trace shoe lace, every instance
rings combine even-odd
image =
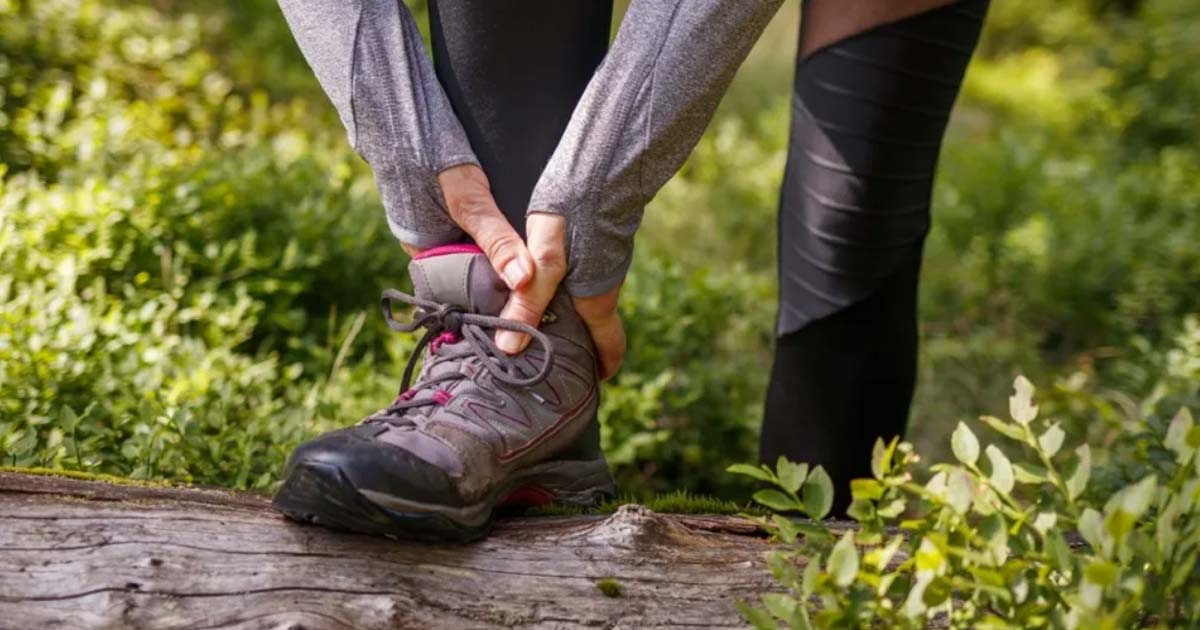
[[[406,422],[407,409],[437,404],[435,399],[414,399],[416,392],[447,382],[468,378],[465,374],[457,370],[426,379],[415,384],[411,383],[415,368],[426,347],[438,336],[449,331],[467,344],[455,350],[441,350],[436,343],[427,361],[432,361],[429,367],[445,362],[475,359],[498,381],[517,387],[531,386],[545,379],[553,366],[554,352],[547,336],[532,326],[514,320],[468,312],[460,306],[427,300],[393,289],[388,289],[382,293],[381,306],[385,320],[392,330],[409,333],[423,327],[427,330],[420,339],[405,367],[399,397],[386,409],[365,421]],[[541,345],[543,351],[540,368],[529,377],[519,362],[498,348],[487,330],[504,329],[528,334]],[[396,320],[393,308],[394,301],[416,307],[412,320],[406,323]]]

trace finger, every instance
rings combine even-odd
[[[463,172],[457,168],[447,170],[438,176],[446,198],[450,216],[460,228],[464,230],[483,251],[494,268],[510,289],[514,290],[525,285],[532,279],[534,268],[533,258],[517,232],[503,215],[491,194],[486,178],[478,168],[468,165],[471,170]]]
[[[591,297],[574,298],[573,302],[577,311],[586,324],[597,350],[600,367],[600,377],[603,381],[613,376],[618,372],[626,351],[626,335],[617,308],[620,286],[602,295]]]
[[[553,298],[566,272],[565,232],[565,219],[560,215],[544,213],[529,214],[526,225],[527,245],[534,262],[533,278],[529,283],[512,292],[500,317],[515,320],[536,328],[540,322],[543,312]],[[515,354],[523,350],[530,340],[528,335],[511,331],[501,330],[496,335],[497,346],[506,353]]]

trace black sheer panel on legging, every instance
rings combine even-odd
[[[584,89],[607,51],[612,15],[612,0],[430,0],[431,36],[435,70],[490,182],[494,198],[505,215],[523,236],[525,215],[532,190],[558,142]]]
[[[987,0],[967,0],[884,25],[818,50],[798,62],[795,78],[793,121],[780,212],[781,307],[777,332],[787,334],[867,297],[905,261],[920,254],[922,241],[929,228],[931,190],[943,134],[987,10]]]
[[[835,483],[837,512],[848,506],[850,479],[870,476],[871,447],[877,438],[887,439],[904,433],[916,379],[918,348],[918,280],[924,239],[929,227],[931,190],[944,130],[987,11],[987,0],[966,0],[872,29],[816,51],[797,63],[791,139],[780,208],[780,306],[774,362],[765,408],[760,450],[761,460],[772,463],[780,455],[826,468]]]

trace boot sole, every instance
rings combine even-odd
[[[404,539],[440,542],[468,542],[484,537],[490,531],[497,508],[507,506],[538,506],[552,503],[590,508],[615,495],[615,487],[605,459],[587,461],[553,461],[540,463],[517,472],[504,484],[477,503],[465,506],[442,505],[415,501],[377,491],[357,489],[337,464],[315,461],[296,463],[272,500],[273,507],[291,519],[349,531]]]

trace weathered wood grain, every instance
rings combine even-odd
[[[502,522],[490,538],[464,547],[410,543],[329,531],[283,520],[260,495],[212,490],[126,487],[78,480],[0,473],[0,629],[27,630],[46,628],[286,628],[290,630],[404,628],[565,628],[744,627],[733,601],[752,598],[773,588],[762,559],[768,544],[751,525],[732,517],[661,516],[638,506],[626,506],[612,516],[513,519]],[[595,584],[602,577],[614,577],[622,587],[622,597],[605,597]]]

